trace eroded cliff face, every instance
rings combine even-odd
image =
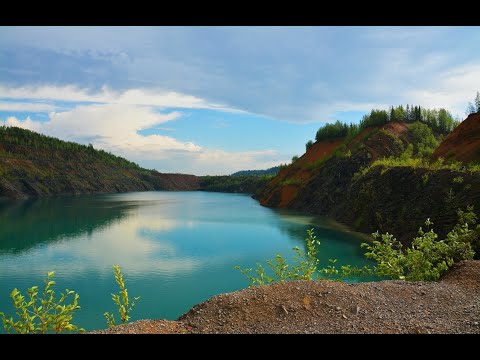
[[[379,128],[367,128],[347,145],[341,145],[344,139],[327,142],[318,142],[295,163],[280,172],[257,197],[262,205],[270,207],[288,208],[331,217],[350,226],[356,230],[368,233],[378,231],[392,233],[404,242],[410,241],[428,217],[434,222],[434,228],[442,237],[457,222],[456,210],[473,204],[478,213],[480,206],[480,173],[476,172],[443,170],[433,171],[408,167],[396,167],[390,168],[377,166],[365,173],[361,172],[378,158],[400,155],[411,141],[408,127],[405,123],[393,122]],[[318,148],[329,148],[322,155]]]
[[[465,162],[480,161],[480,113],[473,114],[470,114],[461,124],[450,133],[435,151],[433,155],[434,158],[442,157],[446,159],[453,159],[459,161]]]
[[[329,209],[327,214],[341,222],[351,225],[359,231],[369,233],[378,230],[382,233],[388,232],[396,236],[405,243],[409,242],[418,234],[418,230],[421,226],[426,229],[424,223],[428,217],[433,223],[432,229],[442,238],[451,230],[458,220],[457,211],[473,204],[477,214],[480,209],[480,173],[475,173],[444,170],[433,171],[406,167],[387,168],[379,166],[374,168],[365,175],[352,183],[347,187],[343,199]]]

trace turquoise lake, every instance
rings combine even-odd
[[[233,266],[254,267],[255,263],[274,258],[279,253],[290,256],[294,246],[303,247],[306,230],[313,227],[318,238],[321,242],[319,258],[322,265],[328,265],[328,259],[338,258],[338,264],[367,265],[360,244],[366,239],[357,234],[341,228],[322,218],[263,207],[249,195],[201,192],[138,192],[121,194],[49,198],[0,202],[0,311],[13,315],[13,309],[9,295],[15,286],[22,292],[34,285],[42,286],[47,271],[55,271],[55,290],[58,294],[68,288],[80,293],[79,304],[81,308],[72,321],[88,331],[107,327],[103,313],[109,311],[118,315],[111,300],[111,293],[118,291],[111,265],[116,264],[121,267],[130,296],[142,296],[132,314],[132,320],[160,318],[174,320],[193,306],[217,294],[234,291],[248,286],[248,280]]]

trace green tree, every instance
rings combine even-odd
[[[305,143],[306,149],[307,152],[313,145],[313,141],[312,140],[308,140],[306,144]]]
[[[473,113],[480,112],[480,91],[479,93],[478,90],[475,98],[473,102],[469,102],[469,103],[467,107],[466,115],[472,114]]]
[[[430,156],[439,144],[432,131],[427,125],[420,122],[415,122],[409,126],[410,131],[415,147],[415,153],[420,157],[425,157]]]
[[[452,130],[453,126],[453,120],[454,122],[452,115],[446,110],[442,108],[442,109],[439,110],[438,115],[438,131],[444,134],[447,134]]]
[[[348,132],[349,132],[350,126],[337,120],[334,124],[328,123],[318,129],[315,137],[316,141],[319,141],[327,139],[340,138],[347,136]]]
[[[390,109],[389,120],[391,121],[395,121],[397,120],[395,111],[393,105]]]

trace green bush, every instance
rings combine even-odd
[[[439,141],[435,137],[430,127],[423,123],[419,122],[415,122],[409,125],[410,133],[413,139],[413,143],[415,144],[415,155],[419,157],[426,157],[430,156],[433,152],[439,145]]]
[[[459,177],[455,177],[453,180],[453,184],[454,183],[462,184],[464,180],[465,179],[461,176],[457,176]]]
[[[248,278],[250,282],[249,286],[267,284],[274,282],[289,280],[308,280],[313,278],[318,264],[317,254],[320,243],[316,238],[313,229],[307,230],[306,246],[307,252],[303,252],[298,246],[293,248],[295,255],[293,260],[293,264],[288,264],[283,255],[277,254],[274,260],[267,260],[266,262],[269,272],[261,263],[257,263],[257,267],[254,271],[255,275],[251,275],[254,269],[250,268],[243,269],[238,266],[235,266],[242,274]]]
[[[235,266],[250,282],[249,286],[259,285],[288,280],[311,280],[325,277],[336,280],[340,280],[353,275],[360,276],[373,275],[411,281],[436,281],[455,263],[462,260],[472,259],[475,253],[474,249],[480,249],[480,225],[476,225],[477,217],[473,210],[473,206],[469,206],[465,211],[459,209],[457,213],[459,218],[458,224],[451,230],[443,240],[437,240],[438,236],[432,229],[424,232],[422,228],[419,229],[419,236],[413,239],[411,246],[406,248],[389,233],[381,235],[377,232],[372,234],[374,238],[372,244],[363,243],[360,247],[368,249],[364,256],[378,263],[373,268],[368,266],[358,268],[351,265],[336,267],[337,259],[329,259],[330,265],[318,269],[319,262],[317,258],[319,242],[313,233],[313,229],[307,230],[306,246],[307,252],[303,252],[297,247],[293,248],[295,254],[292,265],[288,263],[283,255],[278,254],[274,260],[267,260],[265,268],[261,263],[257,263],[257,269],[249,268],[245,269]],[[430,226],[434,223],[427,219],[426,226]]]
[[[297,179],[285,179],[287,180],[283,180],[280,184],[281,186],[294,185],[300,185],[301,183],[301,181]]]
[[[60,294],[60,299],[56,300],[53,288],[56,282],[52,280],[54,276],[54,272],[47,272],[47,277],[44,281],[45,287],[40,297],[38,286],[33,286],[27,290],[28,299],[15,288],[10,295],[14,305],[18,319],[16,321],[11,317],[6,316],[3,312],[0,312],[5,330],[9,333],[14,332],[23,334],[32,333],[59,333],[65,331],[69,332],[76,331],[83,332],[84,330],[71,323],[74,313],[81,308],[78,304],[79,295],[73,291],[66,289],[64,293]],[[66,301],[73,295],[72,303],[66,305]]]
[[[459,222],[447,235],[446,239],[437,241],[438,235],[431,229],[425,232],[421,227],[418,232],[419,236],[414,239],[410,247],[404,249],[402,244],[390,234],[386,233],[381,235],[377,232],[373,234],[374,240],[372,244],[363,243],[362,247],[367,249],[366,257],[378,262],[373,271],[379,276],[386,276],[395,279],[400,279],[412,281],[436,281],[456,262],[467,259],[472,259],[474,255],[472,244],[478,241],[479,231],[468,227],[476,223],[476,216],[473,212],[473,207],[468,207],[466,211],[458,210]],[[429,227],[433,224],[428,218],[424,225]]]
[[[133,301],[130,301],[127,289],[123,279],[123,275],[119,266],[113,265],[114,272],[115,276],[115,280],[118,285],[120,289],[119,294],[112,294],[112,299],[115,305],[117,305],[120,317],[121,323],[126,323],[130,318],[130,314],[140,297],[135,297]],[[111,313],[105,311],[104,315],[107,322],[110,328],[116,326],[115,316]]]
[[[339,270],[336,266],[337,259],[329,259],[330,265],[322,268],[318,268],[319,262],[317,256],[319,249],[320,241],[317,240],[313,229],[307,230],[306,247],[306,252],[302,251],[298,246],[292,249],[295,253],[292,264],[288,263],[283,255],[277,254],[275,259],[266,261],[267,268],[260,263],[257,263],[257,269],[247,268],[245,269],[235,266],[250,282],[249,286],[259,285],[291,280],[310,280],[323,278],[327,278],[335,280],[340,280],[353,275],[372,275],[372,270],[367,266],[361,268],[357,268],[350,265],[341,266]]]

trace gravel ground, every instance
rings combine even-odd
[[[154,320],[142,320],[95,333],[310,333],[480,333],[480,261],[465,261],[458,264],[438,282],[407,282],[395,280],[355,284],[327,281],[294,281],[254,287],[235,292],[218,295],[194,307],[176,321]]]

